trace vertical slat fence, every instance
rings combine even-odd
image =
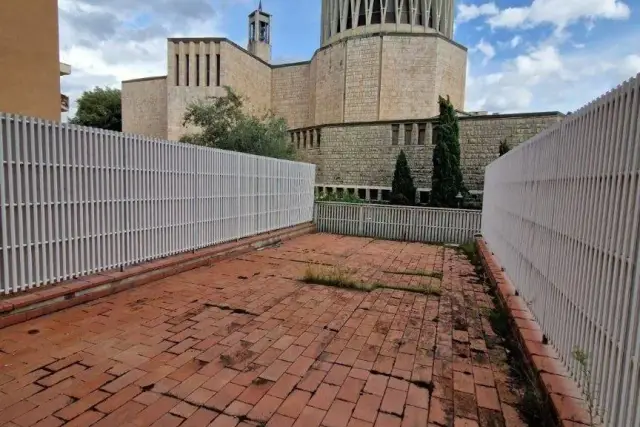
[[[105,270],[122,267],[306,222],[312,221],[315,174],[315,165],[262,157],[47,121],[25,117],[0,114],[0,294],[8,294]]]
[[[482,228],[483,237],[535,315],[549,341],[557,350],[563,362],[585,390],[589,385],[597,407],[607,426],[640,426],[640,118],[640,74],[567,117],[560,123],[519,146],[486,167]],[[587,353],[592,374],[589,379],[581,374],[581,367],[572,354],[576,348]]]
[[[314,220],[319,231],[338,234],[378,238],[383,239],[422,242],[440,242],[458,244],[463,244],[470,241],[480,232],[481,224],[481,212],[472,210],[378,205],[370,204],[359,204],[332,202],[317,202]]]

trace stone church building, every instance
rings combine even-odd
[[[346,189],[372,199],[387,198],[390,189],[396,158],[401,149],[406,152],[422,200],[428,195],[431,178],[434,116],[438,115],[438,96],[448,96],[459,113],[461,132],[461,158],[465,183],[472,193],[480,193],[483,187],[484,167],[498,156],[500,141],[515,145],[529,138],[563,117],[559,112],[508,114],[464,113],[467,49],[453,40],[454,0],[322,0],[320,46],[309,61],[281,64],[271,64],[271,15],[259,8],[248,16],[249,43],[246,50],[226,38],[169,38],[167,45],[167,75],[124,81],[122,85],[123,131],[177,141],[187,130],[181,125],[186,108],[194,100],[225,95],[224,86],[230,86],[245,98],[246,109],[258,115],[270,111],[286,119],[300,159],[317,164],[316,185],[320,191]]]

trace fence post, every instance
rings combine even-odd
[[[317,229],[318,225],[318,211],[319,207],[317,202],[314,201],[313,206],[313,215],[312,219],[313,223],[315,223]]]
[[[236,198],[237,200],[236,223],[236,241],[239,241],[241,233],[240,229],[241,223],[240,219],[241,201],[240,188],[241,176],[242,172],[241,167],[241,158],[242,154],[238,153],[235,157],[236,161],[236,170],[238,171],[237,178]]]
[[[2,285],[0,288],[0,294],[4,293],[8,293],[9,279],[8,252],[8,245],[7,241],[8,235],[5,208],[6,199],[5,198],[5,175],[4,171],[5,167],[4,152],[4,145],[3,141],[4,137],[4,133],[7,123],[7,118],[5,114],[0,113],[0,268],[0,278]],[[7,141],[7,145],[11,142]]]
[[[124,271],[126,261],[129,257],[129,239],[130,229],[129,231],[130,222],[128,194],[129,186],[128,187],[127,172],[130,170],[127,166],[127,159],[128,161],[127,151],[128,147],[131,147],[131,142],[126,140],[130,139],[126,134],[118,135],[118,140],[122,149],[122,196],[124,204],[122,210],[124,226],[124,232],[122,236],[123,253],[124,255],[121,262],[120,270]]]
[[[408,240],[411,241],[415,241],[417,240],[415,231],[416,225],[417,211],[413,209],[408,209],[409,219],[409,227]]]
[[[359,213],[358,232],[359,237],[364,235],[364,211],[365,207],[363,203],[360,206]]]
[[[198,232],[198,221],[199,217],[198,213],[199,209],[198,198],[198,184],[199,186],[198,176],[200,159],[198,147],[189,147],[195,157],[194,184],[193,205],[193,227],[192,248],[192,252],[195,253],[199,245],[197,240]]]

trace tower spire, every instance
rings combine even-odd
[[[270,29],[271,19],[271,15],[263,11],[262,6],[262,0],[259,0],[258,8],[249,15],[249,36],[248,51],[254,55],[262,59],[267,62],[269,62],[271,58],[271,33]]]

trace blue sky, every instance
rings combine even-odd
[[[565,112],[575,110],[640,71],[640,0],[456,0],[455,40],[468,47],[466,109],[470,111],[483,110],[494,112],[559,111]],[[61,60],[72,64],[74,74],[63,78],[63,88],[74,99],[84,90],[100,85],[120,87],[120,80],[166,74],[166,38],[174,36],[224,36],[243,46],[247,43],[247,15],[257,7],[257,0],[149,0],[145,2],[126,0],[60,0]],[[308,60],[319,45],[320,19],[320,0],[264,0],[263,9],[273,15],[272,31],[273,61],[278,63]]]

